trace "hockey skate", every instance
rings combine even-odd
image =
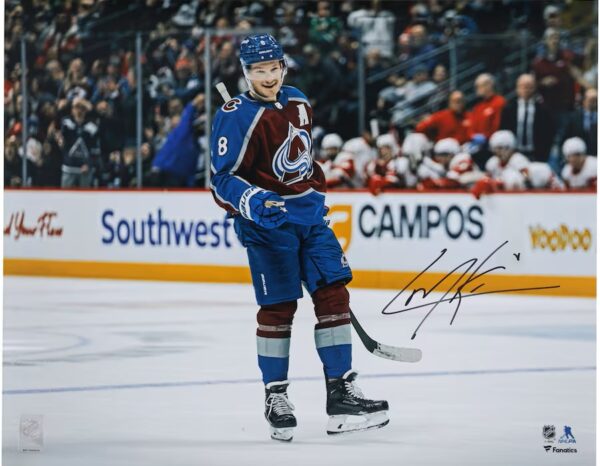
[[[293,437],[293,430],[297,425],[296,417],[291,412],[296,408],[289,400],[287,396],[287,388],[289,384],[287,381],[277,381],[266,384],[265,391],[266,398],[265,403],[265,416],[270,425],[271,435],[271,439],[290,442]]]
[[[389,423],[387,412],[389,408],[387,400],[367,400],[354,381],[358,374],[354,371],[348,371],[340,378],[327,382],[327,414],[330,416],[326,432],[330,435],[354,432],[383,427]]]

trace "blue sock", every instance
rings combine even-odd
[[[287,376],[289,364],[289,352],[290,338],[269,338],[257,336],[257,342],[258,364],[262,374],[263,381],[265,385],[271,382],[287,380]]]
[[[351,324],[346,324],[339,326],[319,329],[315,329],[315,342],[318,353],[324,367],[324,371],[327,378],[338,378],[351,369],[352,365]]]

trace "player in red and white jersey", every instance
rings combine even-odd
[[[367,131],[361,136],[350,139],[344,143],[342,150],[345,152],[350,152],[353,156],[355,171],[353,182],[356,186],[363,186],[365,182],[364,174],[366,165],[371,161],[377,159],[377,151],[374,147],[372,136]]]
[[[366,185],[373,194],[379,194],[383,189],[409,187],[416,185],[416,180],[410,172],[408,159],[399,156],[400,149],[393,135],[389,134],[385,134],[377,137],[378,158],[369,162],[365,168]]]
[[[563,144],[562,149],[563,154],[567,161],[567,163],[563,169],[561,176],[566,185],[570,189],[575,189],[596,188],[597,178],[597,159],[595,156],[587,155],[587,148],[585,142],[579,137],[568,138]]]
[[[460,151],[460,146],[457,140],[453,138],[445,138],[440,140],[434,145],[433,154],[429,157],[425,157],[417,169],[417,173],[419,181],[419,186],[426,189],[455,188],[460,186],[458,181],[448,176],[450,171],[450,164],[452,160]]]
[[[502,179],[504,171],[513,171],[519,173],[524,173],[531,161],[523,154],[516,152],[516,139],[513,133],[508,130],[500,130],[492,134],[489,143],[490,148],[494,154],[486,163],[485,167],[486,171],[492,179]],[[518,184],[517,180],[510,184]],[[513,179],[509,174],[508,178]],[[507,179],[507,175],[503,176]]]
[[[492,134],[489,143],[490,148],[494,154],[486,163],[485,168],[488,175],[476,182],[471,191],[474,196],[478,199],[484,194],[490,194],[499,190],[525,190],[527,187],[527,170],[531,162],[527,157],[522,154],[515,151],[516,143],[516,139],[513,133],[508,130],[500,130]]]
[[[455,180],[462,187],[468,188],[474,185],[478,181],[484,177],[485,175],[474,162],[470,153],[464,151],[457,154],[451,159],[447,176],[451,180]]]
[[[527,188],[532,189],[559,190],[564,190],[564,183],[556,176],[549,165],[544,162],[531,162],[526,169],[526,182]]]
[[[331,133],[324,136],[321,145],[321,150],[319,163],[325,176],[327,188],[351,188],[355,186],[353,180],[355,173],[354,155],[346,151],[341,151],[343,140],[338,134]]]
[[[402,144],[402,156],[408,160],[408,167],[412,176],[417,180],[417,171],[419,166],[425,158],[430,156],[433,146],[432,142],[422,133],[418,133],[410,133],[406,135]]]

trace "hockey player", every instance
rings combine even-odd
[[[311,155],[312,109],[306,96],[297,89],[283,84],[287,66],[281,46],[270,34],[248,36],[240,45],[240,59],[249,90],[225,103],[215,115],[211,140],[212,179],[211,188],[217,203],[234,217],[234,228],[241,243],[246,247],[257,301],[259,306],[257,337],[258,362],[265,387],[265,416],[271,428],[271,438],[278,440],[291,441],[297,422],[287,392],[290,336],[298,299],[302,297],[302,283],[311,295],[317,320],[314,332],[316,347],[324,368],[327,395],[326,410],[330,417],[326,433],[333,434],[384,426],[389,422],[387,416],[388,402],[367,400],[356,385],[356,372],[352,370],[350,310],[346,285],[352,278],[351,270],[335,235],[325,222],[325,180],[321,168],[313,162]]]
[[[354,155],[346,151],[340,151],[343,144],[342,138],[337,134],[331,133],[324,136],[321,142],[321,157],[319,164],[323,170],[326,181],[327,188],[342,188],[340,187],[350,188],[354,187],[353,179],[355,172]]]
[[[355,172],[353,182],[355,186],[364,186],[365,182],[364,176],[366,165],[371,161],[377,159],[377,152],[375,148],[374,149],[375,143],[373,136],[367,130],[361,136],[350,139],[345,142],[342,148],[343,152],[348,152],[353,155]]]
[[[526,188],[535,190],[539,189],[548,190],[564,190],[564,184],[555,175],[548,163],[542,162],[531,162],[526,169]]]
[[[433,145],[423,133],[409,133],[404,139],[402,146],[402,155],[408,159],[410,172],[415,176],[419,166],[425,158],[430,156]]]
[[[563,144],[562,148],[563,154],[567,161],[567,163],[562,171],[562,178],[569,189],[574,189],[595,188],[597,181],[597,160],[595,156],[587,155],[587,148],[585,143],[580,137],[574,137],[566,140]]]
[[[383,134],[377,138],[376,143],[378,150],[378,158],[368,163],[365,169],[366,186],[375,196],[385,189],[411,187],[416,185],[416,177],[411,172],[409,168],[409,159],[399,156],[399,148],[393,135],[389,134]]]
[[[486,163],[485,168],[487,173],[493,178],[500,179],[504,171],[514,171],[520,173],[526,169],[531,161],[523,154],[516,152],[516,139],[513,133],[508,130],[499,130],[492,134],[489,143],[490,148],[494,154]]]
[[[490,194],[499,190],[526,190],[527,171],[530,161],[526,156],[516,151],[516,139],[513,133],[508,130],[499,130],[492,134],[489,143],[490,148],[494,154],[486,163],[485,168],[487,173],[487,177],[481,179],[473,186],[472,193],[478,199],[484,194]]]
[[[460,147],[458,141],[452,138],[445,138],[438,141],[434,146],[432,155],[423,159],[417,170],[417,174],[420,182],[420,187],[427,189],[448,189],[457,188],[460,186],[457,180],[448,177],[451,160],[460,152]]]

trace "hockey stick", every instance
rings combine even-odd
[[[351,322],[360,339],[368,351],[377,356],[387,359],[403,362],[417,362],[421,360],[422,356],[421,350],[417,348],[407,348],[385,345],[374,340],[367,334],[360,324],[352,311],[350,311]]]
[[[231,99],[231,97],[227,90],[225,84],[222,82],[220,82],[216,84],[216,88],[225,102],[229,102]]]

